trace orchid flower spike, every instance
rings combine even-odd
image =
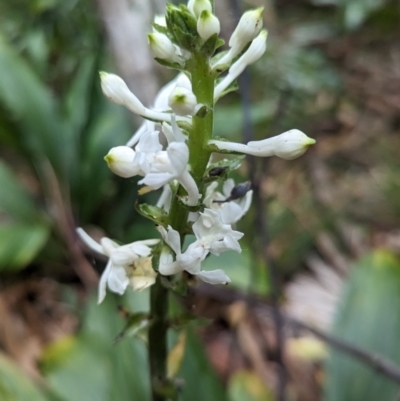
[[[157,274],[152,267],[151,246],[157,244],[160,240],[154,239],[134,242],[130,244],[120,246],[110,239],[105,237],[101,239],[100,243],[93,240],[82,228],[78,228],[77,233],[83,242],[94,252],[107,256],[109,260],[99,282],[98,304],[102,302],[106,295],[107,286],[111,291],[119,294],[123,294],[128,286],[135,290],[141,290],[154,284]]]
[[[304,154],[309,146],[316,143],[315,139],[310,138],[298,129],[293,129],[276,136],[258,141],[252,141],[247,144],[243,144],[217,140],[210,140],[207,144],[217,147],[219,151],[228,151],[253,155],[262,157],[275,156],[288,160],[294,159]]]

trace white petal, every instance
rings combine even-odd
[[[122,295],[125,291],[127,287],[129,284],[129,280],[125,271],[124,267],[120,266],[116,266],[112,265],[108,278],[108,286],[111,291]]]
[[[106,255],[105,254],[102,245],[101,245],[95,241],[81,228],[77,228],[76,232],[83,242],[92,250],[100,254]]]
[[[179,142],[173,142],[168,146],[167,151],[170,162],[175,171],[178,176],[182,174],[186,169],[188,164],[189,158],[189,151],[188,147],[185,143]]]
[[[139,184],[143,184],[148,186],[152,189],[155,190],[160,188],[168,183],[175,178],[175,175],[174,175],[170,173],[166,172],[164,173],[148,173],[143,179],[138,182]]]
[[[235,186],[235,183],[233,179],[229,179],[225,181],[223,185],[223,194],[227,197],[229,197],[232,190]]]
[[[98,304],[100,304],[104,299],[106,295],[106,291],[107,283],[110,271],[111,271],[112,263],[110,260],[107,264],[105,269],[101,276],[99,283],[98,290]]]
[[[210,271],[202,271],[196,275],[203,281],[212,284],[226,284],[230,282],[230,278],[226,275],[224,271],[220,269],[216,270]]]
[[[175,230],[170,226],[168,226],[168,231],[167,236],[165,239],[167,243],[176,254],[180,254],[181,252],[181,241],[179,232]]]
[[[113,252],[121,246],[117,244],[117,243],[108,238],[104,237],[101,240],[101,244],[103,249],[103,253],[108,256],[110,257]]]
[[[154,284],[156,280],[156,278],[155,277],[143,276],[135,276],[130,279],[130,286],[131,286],[133,290],[140,291]]]

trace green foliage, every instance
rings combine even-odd
[[[188,334],[187,343],[184,359],[181,366],[180,375],[184,380],[185,384],[182,393],[182,401],[226,401],[227,398],[221,384],[212,369],[208,360],[207,359],[202,346],[197,338],[192,334]]]
[[[82,330],[76,337],[62,340],[62,342],[51,346],[44,355],[42,368],[52,390],[64,401],[89,400],[112,401],[117,399],[121,401],[129,401],[133,399],[142,400],[149,400],[149,386],[145,345],[140,341],[122,341],[114,345],[114,339],[123,326],[123,320],[118,314],[112,298],[108,297],[99,307],[93,298],[86,311]]]
[[[4,356],[0,354],[0,399],[3,401],[45,401],[56,400],[45,397],[39,390],[20,370],[14,363]]]
[[[377,353],[387,357],[395,363],[400,365],[400,350],[398,346],[400,335],[400,316],[398,312],[400,308],[400,261],[394,256],[386,251],[378,250],[360,260],[355,267],[345,289],[334,327],[333,334],[368,351]],[[325,401],[362,401],[395,400],[398,394],[399,388],[394,382],[354,359],[332,350],[327,367],[327,382],[325,396]]]

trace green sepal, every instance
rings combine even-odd
[[[167,37],[169,33],[169,32],[167,28],[167,27],[159,25],[160,24],[152,23],[152,27],[158,32],[166,35]]]
[[[225,44],[225,40],[221,38],[218,38],[216,42],[215,49],[217,49]]]
[[[143,312],[140,312],[129,315],[129,316],[125,325],[121,332],[114,338],[113,342],[114,344],[120,341],[125,338],[130,337],[136,336],[142,332],[147,329],[151,321],[148,313]]]
[[[230,173],[240,167],[241,164],[245,157],[244,155],[242,155],[229,159],[224,159],[210,165],[205,172],[203,180],[204,183],[208,183],[216,180],[221,179],[225,181]],[[224,170],[218,175],[210,175],[213,169],[223,168]]]
[[[225,91],[222,92],[218,98],[219,99],[220,99],[229,93],[238,91],[239,88],[236,80],[230,84],[225,90]]]
[[[197,43],[200,39],[197,33],[197,23],[195,18],[186,6],[181,5],[179,8],[170,4],[166,8],[166,23],[170,39],[180,47],[190,51],[195,51]]]
[[[154,222],[159,225],[162,225],[163,227],[167,227],[169,223],[169,218],[167,213],[162,209],[156,206],[147,204],[145,203],[140,204],[137,200],[135,203],[135,208],[138,212],[140,214],[144,217]]]
[[[212,152],[217,153],[225,154],[240,155],[244,158],[243,153],[230,150],[219,149],[217,145],[212,144],[208,143],[205,148]],[[213,137],[212,140],[217,140],[223,142],[231,142],[225,138],[220,137],[216,136],[218,137]]]
[[[231,65],[230,63],[225,63],[227,64],[222,64],[212,69],[212,74],[215,74],[217,76],[229,69]]]
[[[204,42],[201,46],[199,52],[205,56],[210,57],[215,53],[216,47],[218,40],[218,34],[216,33],[213,35]]]
[[[197,111],[196,116],[200,118],[205,118],[210,111],[212,110],[209,106],[205,105],[201,105],[203,106]]]
[[[162,59],[156,57],[155,59],[159,64],[168,68],[175,69],[181,71],[185,71],[185,66],[175,62],[172,62]]]

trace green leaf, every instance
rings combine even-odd
[[[159,225],[166,227],[168,226],[169,222],[168,214],[162,209],[156,206],[150,205],[145,203],[141,204],[137,201],[135,205],[136,210],[144,217],[154,222]]]
[[[48,401],[49,399],[45,397],[25,375],[22,371],[15,366],[13,362],[0,353],[0,399],[3,401]]]
[[[64,123],[59,118],[56,102],[51,94],[28,65],[8,44],[0,35],[0,100],[11,113],[21,126],[23,134],[22,141],[33,157],[37,161],[44,157],[48,158],[55,169],[60,174],[64,173],[70,153],[70,149]]]
[[[365,257],[357,263],[345,288],[333,331],[334,335],[370,352],[376,353],[386,357],[400,366],[400,350],[399,346],[400,330],[400,263],[398,259],[388,252],[379,250]],[[324,400],[329,401],[361,401],[394,400],[398,397],[399,388],[397,384],[363,364],[341,353],[332,350],[327,367],[327,383]]]
[[[75,139],[78,134],[83,128],[87,121],[89,113],[90,96],[91,88],[92,90],[95,62],[95,57],[91,54],[82,61],[82,62],[77,71],[66,96],[65,105],[67,112],[68,122],[71,126]],[[98,78],[97,71],[95,76]]]
[[[182,393],[182,401],[226,401],[227,399],[222,384],[218,379],[205,354],[203,345],[199,341],[192,333],[188,333],[186,351],[180,372],[180,376],[184,379],[184,385]]]
[[[29,264],[36,256],[46,243],[50,233],[49,227],[45,225],[14,224],[0,225],[0,271],[8,269],[21,268]]]
[[[83,317],[83,322],[80,333],[75,337],[66,339],[47,349],[42,365],[44,374],[51,390],[67,401],[115,401],[150,400],[148,367],[146,349],[142,341],[132,339],[114,344],[113,340],[124,323],[116,308],[114,297],[108,296],[101,305],[97,305],[95,298],[91,299]]]
[[[17,178],[9,167],[4,163],[0,161],[0,209],[13,217],[13,218],[20,219],[27,222],[37,221],[39,216],[39,210],[35,206],[30,196],[23,187],[19,183]]]
[[[133,314],[129,316],[125,325],[121,332],[114,338],[114,343],[118,342],[125,338],[135,336],[147,328],[151,322],[147,313],[142,312],[138,312]]]

